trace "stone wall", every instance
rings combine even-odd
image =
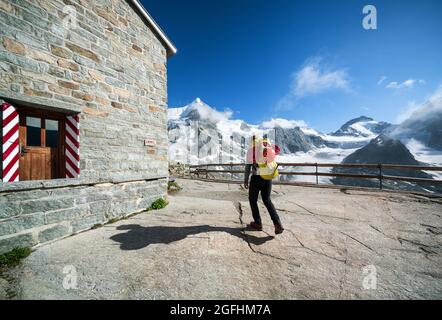
[[[42,181],[26,181],[0,184],[0,253],[17,246],[31,246],[68,235],[106,221],[110,218],[145,209],[157,198],[165,196],[167,188],[168,165],[167,158],[167,81],[166,74],[167,54],[166,47],[127,0],[0,0],[0,99],[7,102],[72,114],[80,113],[80,178]],[[156,146],[144,146],[145,139],[155,139]]]
[[[55,181],[45,187],[29,183],[30,189],[26,190],[3,189],[0,193],[0,254],[8,251],[16,247],[31,247],[41,243],[60,238],[88,229],[95,225],[104,223],[110,219],[145,210],[149,207],[154,200],[166,196],[167,179],[155,179],[120,183],[105,183],[90,185],[72,183],[68,186],[58,185]]]
[[[19,101],[34,104],[41,108],[48,108],[66,112],[80,112],[81,142],[81,176],[100,178],[127,178],[159,176],[167,176],[167,104],[166,71],[167,54],[165,47],[126,0],[102,0],[98,1],[80,0],[22,0],[10,1],[0,0],[0,97],[9,102]],[[144,146],[144,139],[154,138],[158,145],[154,148]]]

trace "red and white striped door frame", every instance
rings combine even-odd
[[[1,104],[2,117],[1,118],[1,126],[2,146],[1,151],[2,163],[0,181],[5,182],[12,182],[19,181],[19,164],[20,156],[19,133],[19,115],[15,107],[6,102]],[[66,178],[79,178],[80,174],[80,140],[79,115],[66,116],[65,139],[66,176]]]
[[[19,116],[15,108],[6,102],[1,105],[2,115],[2,173],[1,180],[4,182],[13,182],[19,180],[19,160],[20,156],[19,143]]]
[[[66,178],[79,178],[80,174],[80,140],[79,115],[75,115],[73,116],[67,116],[66,125],[66,134],[65,132],[66,140],[65,146],[66,164]]]

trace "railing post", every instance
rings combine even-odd
[[[190,161],[190,155],[191,151],[190,146],[190,134],[191,126],[186,127],[188,128],[187,133],[187,164],[189,165],[189,169],[191,164]]]
[[[201,164],[200,159],[200,150],[199,146],[200,134],[199,122],[197,120],[197,139],[196,143],[197,151],[197,164]]]
[[[378,165],[379,169],[379,187],[382,191],[383,187],[383,183],[382,168],[382,164],[380,164]]]
[[[245,137],[241,136],[241,162],[244,163],[245,163]]]
[[[221,165],[223,162],[223,158],[222,154],[223,148],[223,139],[221,134],[219,132],[218,135],[219,150],[218,159],[218,160]]]
[[[315,163],[316,171],[316,184],[318,185],[319,184],[318,181],[318,163]]]
[[[230,180],[234,181],[233,180],[233,171],[232,173],[233,169],[233,165],[231,161],[230,163],[230,171],[231,169],[230,176]]]

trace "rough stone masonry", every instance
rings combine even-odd
[[[0,183],[0,254],[18,246],[32,246],[69,235],[110,219],[145,209],[156,199],[165,196],[168,177],[166,112],[167,106],[167,85],[166,70],[167,58],[171,53],[164,40],[135,5],[134,1],[112,0],[91,1],[85,0],[0,0],[0,102],[18,103],[35,108],[80,115],[80,178]],[[147,139],[155,139],[156,146],[147,146],[143,143]]]

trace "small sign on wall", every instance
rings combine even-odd
[[[154,147],[156,146],[156,140],[152,139],[146,139],[145,138],[144,143],[145,146]]]

